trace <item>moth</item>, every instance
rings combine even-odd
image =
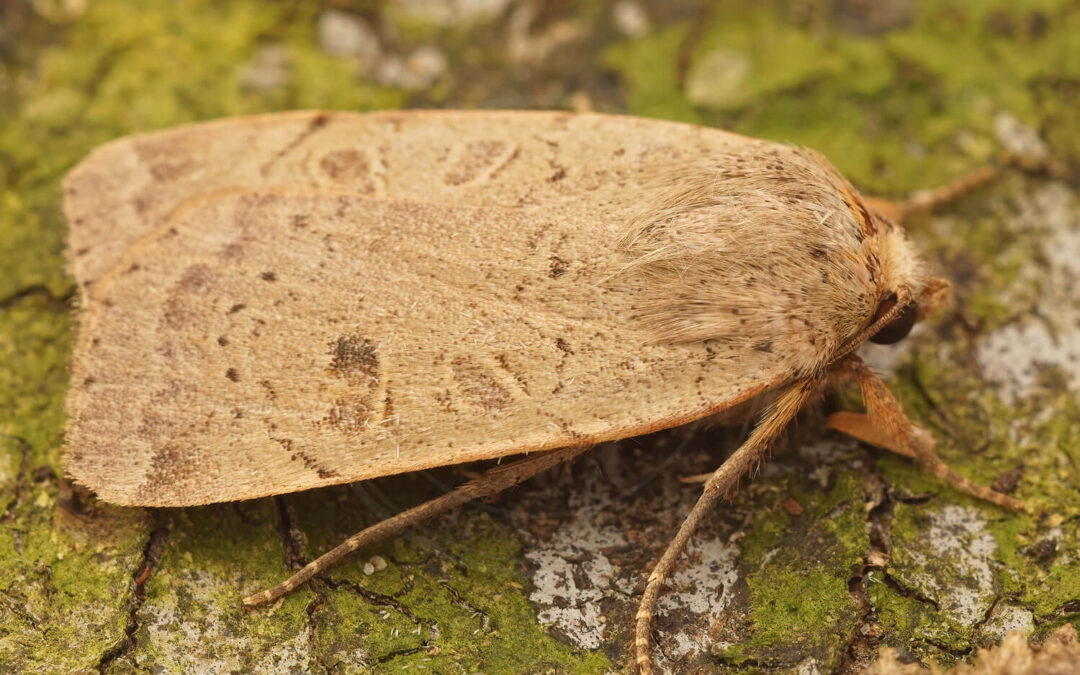
[[[660,588],[696,526],[754,465],[804,404],[839,379],[858,381],[868,410],[833,415],[829,426],[918,460],[956,487],[1009,508],[1020,503],[953,474],[934,454],[931,436],[911,424],[884,385],[852,352],[867,339],[893,343],[947,299],[948,283],[930,277],[891,211],[865,199],[817,152],[696,126],[621,116],[551,112],[298,112],[217,121],[121,139],[93,151],[64,181],[70,265],[82,298],[67,405],[66,466],[71,477],[110,503],[143,506],[182,506],[255,498],[457,463],[528,453],[441,497],[363,531],[277,587],[244,600],[250,607],[275,599],[364,544],[471,499],[501,491],[598,443],[672,427],[747,405],[764,409],[747,441],[705,482],[704,493],[649,577],[636,622],[636,658],[642,671],[650,668],[650,619]]]

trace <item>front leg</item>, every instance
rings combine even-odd
[[[1012,510],[1023,510],[1024,503],[976,483],[952,471],[934,452],[934,441],[928,432],[911,423],[896,399],[877,375],[858,356],[850,355],[835,365],[832,374],[842,379],[854,378],[859,384],[867,410],[865,415],[843,412],[831,415],[826,425],[869,443],[915,459],[937,476],[962,492]]]
[[[867,205],[879,214],[898,224],[902,224],[905,219],[912,214],[931,211],[943,205],[954,201],[960,197],[994,180],[1000,173],[1000,166],[986,166],[959,177],[938,188],[920,191],[901,201],[896,201],[871,197],[866,199]]]
[[[842,411],[831,414],[826,423],[829,428],[853,437],[863,442],[882,448],[911,459],[916,459],[915,453],[897,438],[890,436],[867,414]],[[925,430],[915,427],[922,434],[929,435]]]

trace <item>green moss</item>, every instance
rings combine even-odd
[[[1080,8],[1067,3],[980,3],[977,8],[964,3],[919,2],[911,23],[880,38],[868,38],[825,26],[810,30],[768,5],[748,4],[735,21],[732,7],[716,8],[693,44],[686,86],[691,99],[706,107],[689,106],[675,76],[678,54],[686,48],[687,32],[668,29],[623,47],[610,63],[621,71],[627,84],[629,108],[636,113],[707,122],[746,134],[811,146],[825,153],[846,174],[870,193],[900,195],[922,187],[934,187],[990,161],[997,146],[993,128],[995,114],[1003,109],[1036,126],[1041,115],[1051,115],[1074,132],[1076,124],[1058,104],[1059,97],[1037,95],[1046,78],[1074,78],[1080,71],[1078,35]],[[1061,133],[1067,148],[1075,147],[1075,133]],[[636,60],[632,54],[649,54]]]
[[[87,517],[70,517],[59,527],[54,526],[49,508],[55,503],[55,490],[45,486],[27,495],[31,502],[16,511],[14,522],[4,523],[0,533],[0,591],[7,600],[0,604],[0,662],[17,671],[42,668],[61,672],[92,668],[101,654],[114,645],[123,634],[127,616],[127,595],[131,570],[141,555],[144,522],[137,512],[115,512]]]
[[[882,626],[890,640],[899,640],[910,647],[923,660],[939,660],[945,654],[963,651],[970,648],[974,623],[959,620],[959,614],[967,611],[967,606],[989,606],[993,599],[993,589],[988,589],[965,577],[966,569],[961,570],[960,563],[949,559],[946,553],[931,554],[928,547],[934,544],[927,541],[929,534],[924,510],[901,503],[896,505],[892,525],[893,553],[889,563],[889,572],[894,585],[874,584],[871,598]],[[957,606],[957,597],[966,605]]]
[[[308,626],[304,609],[313,597],[310,591],[302,589],[286,597],[272,610],[246,614],[240,604],[241,596],[259,590],[284,567],[285,558],[282,544],[276,533],[276,510],[270,499],[252,502],[168,511],[160,515],[167,529],[159,563],[146,585],[146,599],[138,613],[134,647],[111,665],[114,672],[129,670],[178,672],[204,669],[209,663],[228,664],[235,670],[248,672],[259,669],[307,669],[314,664],[308,649]]]
[[[950,650],[967,650],[968,642],[962,639],[957,640],[953,631],[964,628],[942,619],[940,614],[928,603],[898,592],[884,581],[880,572],[873,572],[868,579],[868,595],[878,621],[884,633],[883,644],[896,648],[902,648],[924,663],[930,662],[948,666],[956,661]]]
[[[0,311],[0,434],[21,438],[29,449],[30,468],[46,465],[60,472],[59,449],[64,420],[63,395],[67,385],[67,363],[70,347],[70,320],[63,305],[49,301],[40,294],[31,294],[8,309]]]
[[[604,672],[612,666],[602,654],[576,651],[550,637],[536,621],[535,612],[526,598],[527,581],[519,561],[521,544],[514,533],[476,510],[468,509],[417,527],[413,533],[362,550],[329,574],[331,581],[322,589],[327,598],[327,611],[317,611],[319,650],[326,663],[360,650],[369,662],[379,661],[391,668],[423,666],[433,671],[458,670],[493,672],[520,672],[555,668],[572,672]],[[321,552],[382,516],[353,507],[333,506],[338,498],[349,499],[347,491],[325,490],[287,498],[295,507],[300,529],[306,533],[310,555]],[[414,475],[378,480],[366,486],[362,497],[379,501],[392,498],[395,503],[382,506],[395,511],[424,499],[431,485]],[[378,555],[387,566],[379,571],[372,562]]]
[[[1080,548],[1080,535],[1075,524],[1080,520],[1080,502],[1075,498],[1076,472],[1075,455],[1080,436],[1080,411],[1075,397],[1061,395],[1050,405],[1051,415],[1034,423],[1033,418],[1048,409],[1037,403],[1029,403],[1016,410],[998,405],[1003,425],[1020,432],[1023,442],[1003,445],[1001,452],[1024,466],[1024,477],[1018,493],[1029,502],[1031,511],[1040,515],[1001,519],[991,524],[1000,551],[1001,559],[1009,571],[1003,577],[1007,590],[1017,594],[1040,618],[1048,618],[1058,612],[1064,604],[1080,596],[1080,571],[1069,553]],[[1049,563],[1032,558],[1031,547],[1047,539],[1055,539],[1058,553]]]
[[[686,99],[678,85],[678,59],[679,51],[689,32],[689,26],[681,24],[665,27],[636,40],[626,41],[610,46],[605,55],[605,63],[620,71],[627,86],[626,96],[629,110],[638,115],[687,122],[701,123],[704,119]]]
[[[747,642],[726,649],[719,655],[723,660],[736,664],[752,661],[760,663],[791,663],[811,655],[826,667],[839,656],[838,642],[857,621],[857,609],[848,590],[847,579],[858,566],[869,545],[861,506],[862,486],[857,474],[840,472],[828,492],[795,482],[763,499],[756,499],[754,523],[741,544],[740,566],[748,588],[751,632]],[[789,516],[780,503],[789,498],[794,499],[805,509],[800,516]],[[833,626],[835,630],[823,632],[821,626]]]
[[[1027,501],[1029,514],[1013,514],[955,492],[908,460],[884,455],[879,464],[887,480],[905,494],[936,495],[932,502],[958,503],[980,511],[996,547],[993,558],[1002,568],[993,576],[994,591],[1034,610],[1037,622],[1051,618],[1080,593],[1080,572],[1068,553],[1080,545],[1075,524],[1080,516],[1080,504],[1075,497],[1076,473],[1074,456],[1080,437],[1080,409],[1074,396],[1057,392],[1049,398],[1034,397],[1009,406],[984,387],[964,348],[947,353],[929,342],[914,351],[903,377],[891,384],[916,422],[931,428],[938,441],[937,452],[953,469],[979,483],[990,484],[1004,471],[1023,466],[1023,477],[1014,495]],[[892,588],[878,587],[875,605],[888,635],[902,643],[904,635],[932,641],[923,645],[923,656],[944,658],[935,645],[966,650],[969,640],[959,638],[971,630],[919,600],[898,596]],[[893,523],[894,563],[917,577],[939,580],[950,578],[950,571],[915,567],[905,552],[926,537],[922,508],[898,504]],[[1055,539],[1059,555],[1046,562],[1033,559],[1030,548],[1049,537]]]
[[[738,109],[770,96],[824,80],[842,79],[848,94],[871,95],[881,92],[892,80],[894,67],[873,40],[834,33],[826,34],[816,33],[782,20],[775,9],[755,3],[743,12],[738,22],[732,21],[728,12],[715,12],[695,46],[693,62],[687,75],[688,91],[699,89],[704,96],[702,106],[717,110]],[[717,55],[746,59],[745,77],[736,82],[720,97],[710,90],[709,81],[699,81],[702,66],[714,61]]]
[[[46,664],[53,670],[74,670],[93,666],[99,656],[122,636],[126,620],[127,591],[131,572],[142,551],[146,529],[141,510],[101,509],[86,513],[72,511],[72,506],[57,508],[60,495],[57,477],[61,472],[59,450],[64,417],[62,404],[70,337],[70,321],[62,305],[34,293],[0,312],[0,507],[0,592],[7,600],[0,603],[0,662],[16,670]]]
[[[751,584],[755,609],[754,626],[754,637],[757,642],[770,645],[798,643],[821,635],[821,626],[835,626],[839,623],[849,623],[851,619],[848,603],[836,601],[847,593],[846,580],[833,573],[819,569],[803,571],[780,568],[763,578],[758,578]]]

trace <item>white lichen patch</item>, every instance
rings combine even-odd
[[[1010,631],[1017,631],[1026,637],[1034,631],[1034,616],[1032,611],[1026,608],[1002,603],[995,607],[987,621],[982,627],[979,633],[981,639],[988,642],[1000,642]]]
[[[809,478],[813,480],[823,489],[827,488],[835,467],[840,464],[849,456],[858,451],[857,442],[852,439],[840,440],[821,440],[799,446],[798,451],[800,470],[806,470]]]
[[[906,585],[912,587],[922,596],[933,599],[940,610],[961,626],[977,626],[994,602],[994,555],[997,549],[995,540],[986,527],[986,521],[979,511],[970,507],[949,505],[936,512],[929,512],[929,528],[914,540],[905,542],[902,551],[894,551],[894,565],[891,571]]]
[[[1007,111],[1001,111],[994,118],[995,135],[1004,148],[1012,155],[1033,162],[1042,162],[1049,158],[1050,154],[1049,148],[1034,129],[1022,123],[1011,113]]]
[[[887,345],[880,345],[868,341],[859,346],[858,354],[874,372],[886,378],[892,377],[902,363],[906,360],[912,349],[922,334],[931,332],[925,323],[919,323],[913,329],[909,337],[895,344]]]
[[[691,541],[687,548],[687,557],[692,563],[677,570],[667,585],[671,590],[658,601],[658,615],[676,611],[690,611],[703,619],[692,622],[694,626],[705,628],[721,617],[733,600],[733,589],[739,577],[737,565],[739,550],[735,545],[716,539],[705,539],[698,541]],[[687,631],[675,635],[673,646],[668,646],[665,650],[667,656],[677,658],[709,650],[712,643],[705,630],[691,632]]]
[[[839,464],[858,450],[858,443],[852,439],[848,438],[843,440],[819,440],[803,444],[798,447],[798,453],[800,461],[800,466],[806,467]]]
[[[310,672],[318,667],[310,650],[311,630],[308,622],[298,622],[296,633],[284,639],[252,636],[242,629],[243,621],[235,607],[221,602],[221,598],[236,595],[235,584],[212,573],[196,569],[188,569],[171,576],[169,591],[145,604],[139,614],[138,640],[146,646],[135,651],[135,666],[140,669],[161,669],[172,672],[196,672],[212,675],[236,672],[276,673],[281,672]]]
[[[530,595],[530,600],[539,607],[538,618],[541,623],[554,626],[577,646],[586,649],[595,649],[603,645],[603,633],[606,622],[599,603],[613,593],[626,595],[633,589],[633,581],[615,577],[615,568],[608,556],[603,553],[604,548],[625,546],[628,542],[615,527],[598,525],[595,518],[608,505],[606,499],[571,505],[573,514],[540,549],[529,550],[524,557],[535,565],[532,581],[535,590]]]
[[[1073,193],[1060,184],[1051,184],[1040,189],[1030,196],[1017,199],[1019,211],[1015,216],[1016,231],[1038,239],[1032,259],[1026,262],[1012,288],[1002,290],[1011,306],[1026,307],[1022,317],[983,337],[976,345],[976,357],[982,367],[985,378],[996,386],[1004,399],[1012,403],[1038,392],[1040,370],[1049,368],[1059,371],[1069,389],[1080,393],[1080,298],[1075,290],[1080,279],[1080,208]]]
[[[606,643],[605,630],[609,624],[603,609],[617,603],[628,609],[636,605],[637,598],[632,594],[643,570],[633,567],[623,568],[614,564],[605,551],[624,551],[630,543],[611,516],[612,510],[621,508],[597,481],[590,481],[590,488],[576,492],[569,505],[571,514],[549,538],[526,547],[525,559],[531,562],[533,590],[529,598],[538,608],[538,621],[554,628],[579,648],[596,649]],[[707,651],[712,643],[705,632],[730,604],[737,575],[738,547],[719,538],[701,533],[691,542],[678,569],[670,578],[657,606],[657,616],[679,612],[683,629],[664,645],[664,658],[674,659]]]
[[[1057,367],[1064,375],[1071,388],[1080,391],[1080,332],[1053,332],[1046,319],[1031,318],[1023,323],[1004,327],[981,341],[976,352],[986,379],[997,384],[1009,403],[1035,392],[1040,367]]]
[[[671,577],[669,587],[676,589],[663,596],[658,603],[658,612],[662,614],[669,611],[685,609],[697,614],[708,615],[715,618],[728,606],[732,598],[732,588],[739,578],[736,566],[739,551],[736,546],[718,539],[707,539],[703,541],[691,541],[687,548],[687,558],[696,563],[676,571]]]
[[[490,21],[501,15],[510,3],[510,0],[398,0],[394,9],[409,20],[427,22],[442,26],[466,26],[471,24]]]
[[[813,657],[800,663],[795,671],[797,675],[820,675],[819,661]]]

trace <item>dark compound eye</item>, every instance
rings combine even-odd
[[[879,330],[876,334],[869,338],[872,342],[879,344],[892,344],[898,342],[909,334],[916,320],[918,312],[916,303],[910,302],[891,321]],[[896,305],[896,297],[891,297],[881,302],[875,313],[874,323],[887,313]]]

